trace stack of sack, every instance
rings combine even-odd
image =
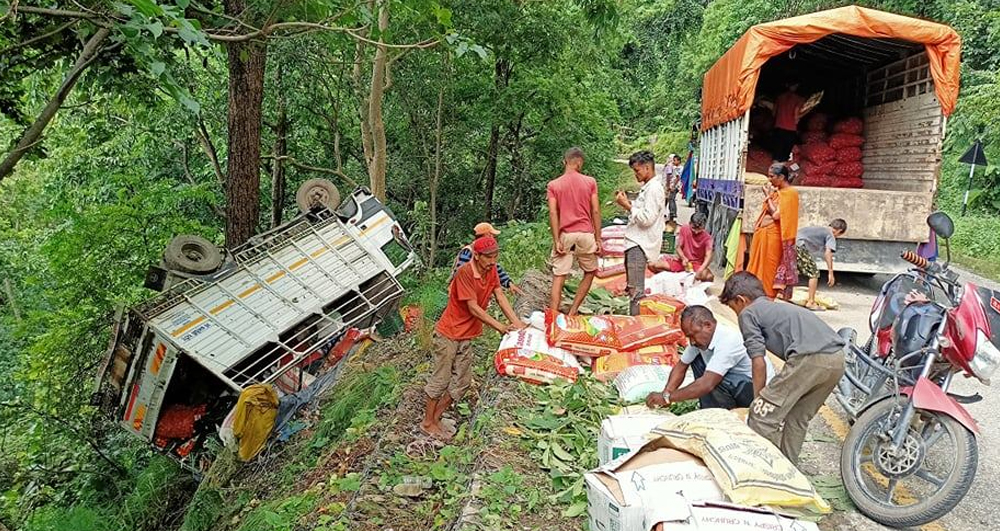
[[[678,416],[656,411],[627,411],[603,420],[598,442],[599,467],[585,475],[590,529],[616,529],[622,531],[659,531],[709,529],[716,531],[774,529],[818,530],[816,524],[794,517],[827,514],[831,509],[802,474],[769,442],[748,428],[736,412],[720,409],[707,409]]]
[[[626,225],[620,224],[616,224],[601,228],[601,243],[602,255],[605,257],[623,257],[625,249],[625,235]]]
[[[680,328],[678,312],[684,308],[683,303],[670,297],[654,297],[642,302],[642,315],[632,317],[614,315],[592,316],[570,316],[549,311],[543,315],[537,311],[530,320],[531,325],[526,329],[505,334],[495,356],[495,368],[499,374],[516,377],[529,383],[546,384],[559,380],[575,382],[582,370],[581,363],[591,368],[595,379],[607,382],[614,380],[622,371],[637,367],[672,367],[678,360],[678,347],[686,345],[686,339]]]
[[[746,170],[747,172],[758,173],[766,175],[769,168],[772,162],[772,156],[770,152],[757,146],[750,145],[747,155]]]
[[[796,184],[803,186],[862,188],[863,182],[862,147],[864,143],[863,130],[863,122],[860,118],[852,117],[835,122],[832,127],[832,134],[827,134],[828,117],[820,113],[814,113],[806,123],[807,131],[801,135],[802,145],[798,147],[802,157],[802,164]]]
[[[863,184],[863,178],[864,168],[862,162],[862,148],[866,139],[862,136],[863,130],[863,121],[859,118],[849,118],[836,122],[833,127],[833,133],[830,138],[830,147],[836,151],[836,158],[838,165],[834,173],[837,180],[835,186],[846,188],[861,188]]]
[[[799,147],[801,158],[800,170],[796,184],[804,186],[832,186],[833,180],[832,176],[836,169],[836,151],[830,147],[826,131],[828,123],[828,116],[822,113],[813,113],[806,123],[806,130],[800,137],[802,143]]]

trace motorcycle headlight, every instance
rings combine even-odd
[[[980,379],[986,381],[990,379],[1000,365],[1000,351],[981,330],[977,330],[976,350],[975,354],[970,362],[970,367],[974,375]]]

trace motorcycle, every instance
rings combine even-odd
[[[846,349],[846,372],[835,392],[836,398],[852,422],[873,403],[884,398],[891,391],[890,380],[892,372],[888,370],[878,370],[872,367],[872,361],[883,368],[890,366],[895,359],[892,338],[893,323],[912,298],[920,298],[949,305],[947,295],[917,267],[896,275],[884,284],[874,302],[869,316],[870,338],[862,345],[856,345],[857,335],[852,328],[842,328],[839,333],[851,347]],[[945,267],[939,271],[950,280],[958,279],[953,271]],[[855,355],[858,351],[864,355]]]
[[[948,240],[954,232],[954,223],[945,213],[935,212],[928,219],[928,224],[945,243],[949,259],[944,265],[929,262],[909,251],[901,256],[916,268],[887,282],[873,308],[871,321],[872,335],[865,347],[855,345],[853,330],[840,331],[849,339],[847,372],[837,393],[842,405],[846,402],[855,421],[842,447],[841,471],[844,488],[860,511],[875,521],[891,527],[920,526],[948,514],[961,500],[970,488],[978,467],[977,423],[961,404],[975,401],[978,396],[964,397],[948,393],[955,375],[961,373],[987,384],[1000,365],[1000,293],[968,283],[960,284],[956,273],[949,268],[950,250]]]

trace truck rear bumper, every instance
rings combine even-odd
[[[834,257],[834,271],[865,273],[896,273],[905,271],[910,265],[899,258],[900,252],[908,250],[913,251],[917,244],[909,242],[877,241],[867,240],[854,240],[842,238],[838,240],[838,249]],[[821,256],[814,256],[821,270],[826,270],[826,265]]]

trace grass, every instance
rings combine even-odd
[[[78,506],[68,508],[49,506],[37,509],[24,527],[25,531],[105,531],[108,527],[106,515],[93,508]]]
[[[623,154],[627,156],[634,152],[642,150],[648,150],[653,152],[658,162],[666,162],[666,158],[672,153],[681,156],[682,160],[686,158],[686,156],[690,135],[689,131],[663,131],[648,135],[644,135],[622,146],[624,150]]]
[[[261,505],[247,515],[238,531],[292,531],[298,528],[299,521],[306,515],[316,508],[317,496],[314,492],[306,492],[301,494],[290,496],[279,501],[272,501]]]
[[[397,401],[400,394],[401,376],[395,366],[382,366],[371,371],[354,374],[341,384],[333,398],[322,407],[321,420],[309,445],[313,449],[321,449],[342,438],[352,441],[356,439],[375,422],[375,412],[380,408]]]
[[[1000,216],[992,216],[981,214],[971,214],[964,216],[952,214],[956,227],[955,233],[951,241],[953,257],[955,261],[983,277],[996,281],[1000,281]],[[944,250],[943,245],[940,251],[943,256]]]

